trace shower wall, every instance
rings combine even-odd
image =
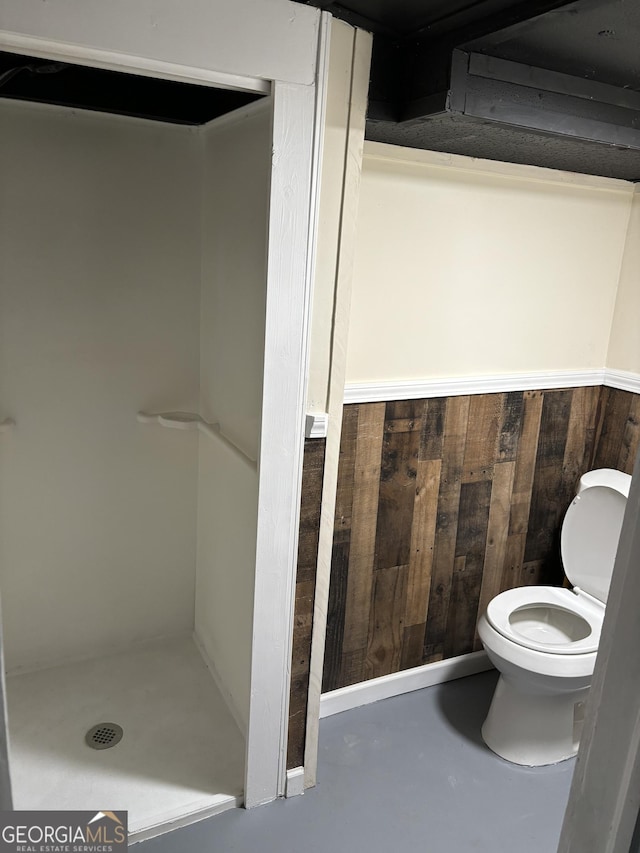
[[[191,130],[136,120],[38,105],[2,103],[0,121],[0,420],[12,416],[17,424],[12,433],[0,435],[0,565],[6,662],[10,671],[99,654],[144,639],[187,632],[193,625],[196,544],[197,434],[138,424],[137,410],[196,410],[199,390],[200,233],[199,142]]]
[[[268,100],[237,112],[203,129],[202,241],[201,382],[200,411],[204,418],[220,423],[224,433],[252,458],[257,459],[260,439],[266,293],[267,230],[271,160],[271,114]],[[258,491],[258,472],[219,442],[201,434],[199,450],[198,534],[195,631],[216,671],[220,685],[242,729],[248,723]]]

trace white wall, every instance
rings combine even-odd
[[[93,655],[140,639],[189,631],[193,622],[197,456],[196,435],[137,424],[137,410],[193,409],[198,403],[199,327],[199,201],[197,137],[187,129],[58,108],[4,103],[1,112],[0,159],[0,418],[15,417],[15,433],[0,436],[0,564],[6,660],[10,669]]]
[[[362,178],[348,350],[347,382],[355,383],[556,370],[604,368],[632,193],[632,185],[623,182],[366,143]]]
[[[257,458],[260,436],[260,411],[264,350],[267,233],[271,155],[271,124],[270,101],[264,101],[209,125],[204,136],[202,309],[201,318],[201,413],[206,419],[219,421],[224,432],[253,458]],[[258,473],[209,436],[200,435],[196,611],[196,632],[216,670],[231,706],[245,729],[248,721],[258,494]]]
[[[640,193],[636,187],[629,224],[611,332],[607,362],[607,368],[640,374]]]

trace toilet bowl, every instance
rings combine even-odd
[[[508,590],[493,598],[478,623],[478,633],[489,658],[501,674],[482,730],[483,741],[499,756],[519,765],[536,766],[554,763],[572,757],[577,751],[581,732],[583,703],[591,683],[612,572],[631,479],[629,475],[610,469],[599,469],[583,475],[576,495],[564,518],[561,536],[561,553],[566,576],[574,589],[543,586],[532,586]]]

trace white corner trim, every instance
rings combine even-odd
[[[320,717],[323,718],[381,700],[489,670],[494,668],[484,651],[479,651],[428,664],[366,681],[325,693],[321,697]]]
[[[602,369],[571,371],[547,371],[531,373],[500,374],[465,377],[439,378],[407,381],[353,384],[346,384],[344,400],[345,404],[442,397],[478,394],[501,393],[512,391],[541,390],[593,386],[604,384],[606,371]]]
[[[286,797],[288,798],[301,795],[304,793],[304,766],[298,766],[298,767],[287,770],[286,781]]]
[[[326,438],[328,427],[328,413],[312,413],[306,415],[305,428],[305,437],[311,439],[322,438]]]
[[[640,374],[633,372],[620,370],[616,370],[607,368],[605,372],[604,384],[609,387],[632,392],[640,395]]]

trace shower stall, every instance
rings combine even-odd
[[[309,217],[313,133],[291,134],[291,119],[300,110],[313,126],[313,88],[258,80],[223,92],[215,116],[196,121],[172,120],[167,101],[141,115],[112,108],[3,94],[0,77],[0,574],[10,773],[14,809],[127,809],[132,841],[243,803],[253,805],[284,793],[287,695],[303,421]],[[7,84],[22,76],[53,78],[61,71],[51,58],[29,58]]]

